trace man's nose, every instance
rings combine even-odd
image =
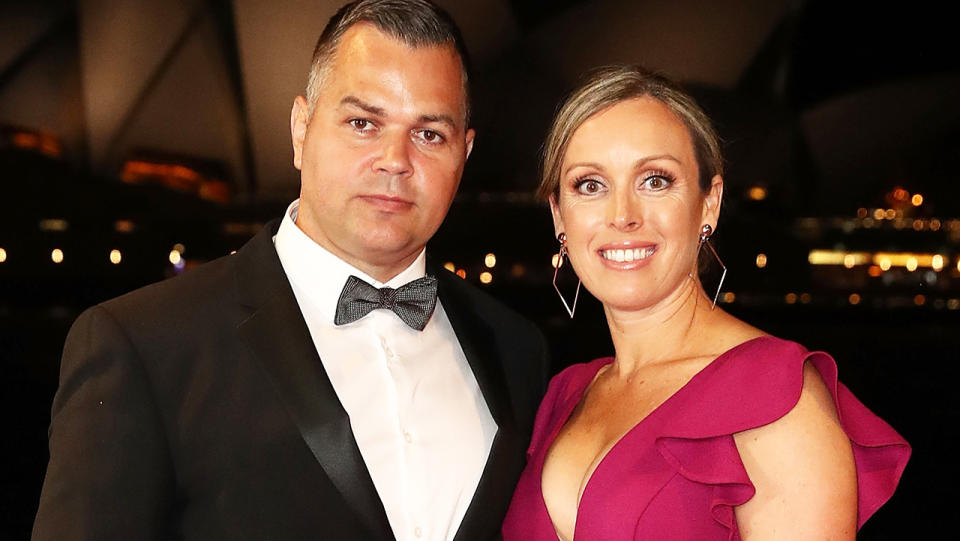
[[[625,231],[632,231],[640,228],[643,222],[641,205],[630,193],[617,193],[612,199],[609,209],[609,222],[610,226],[618,230]]]
[[[373,165],[375,171],[395,176],[402,176],[408,174],[412,171],[412,165],[410,159],[410,146],[412,143],[406,133],[389,133],[383,135],[381,140],[382,144],[379,154]]]

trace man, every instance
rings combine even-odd
[[[427,263],[424,246],[445,218],[475,136],[468,126],[467,69],[459,34],[449,17],[427,1],[365,0],[346,6],[332,18],[317,44],[307,96],[295,99],[291,121],[295,166],[301,170],[301,198],[236,254],[92,308],[79,317],[67,338],[52,416],[49,463],[33,539],[394,539],[476,540],[495,538],[518,476],[543,382],[546,350],[536,328],[453,275]]]

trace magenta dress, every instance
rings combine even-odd
[[[736,346],[718,357],[620,439],[600,462],[583,491],[576,521],[574,541],[663,540],[740,540],[733,508],[748,501],[755,492],[734,443],[733,434],[776,421],[795,406],[802,390],[804,361],[811,361],[832,394],[842,426],[851,440],[858,478],[858,529],[893,493],[911,453],[911,447],[896,431],[866,408],[838,379],[835,361],[824,352],[810,352],[797,343],[770,337],[760,337]],[[599,369],[613,361],[611,357],[569,367],[553,378],[536,418],[527,461],[503,525],[504,541],[557,541],[557,535],[542,498],[541,479],[546,452]]]

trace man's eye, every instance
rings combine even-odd
[[[439,143],[443,141],[443,136],[439,133],[435,131],[431,130],[422,130],[419,132],[419,136],[424,142],[434,144]]]
[[[354,118],[356,119],[350,119],[349,123],[355,130],[360,131],[364,131],[368,130],[371,126],[371,124],[368,120],[364,119]]]

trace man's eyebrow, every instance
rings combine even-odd
[[[440,123],[448,125],[452,129],[456,130],[458,126],[456,122],[452,116],[444,114],[438,114],[434,115],[421,115],[419,119],[420,123]]]
[[[384,109],[365,102],[355,96],[349,95],[341,99],[340,104],[343,105],[352,105],[361,109],[375,116],[382,117],[386,115],[386,111]]]

